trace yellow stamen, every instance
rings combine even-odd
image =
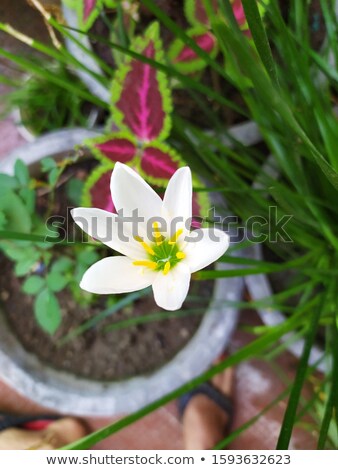
[[[176,254],[176,258],[182,260],[180,259],[184,259],[186,256],[186,254],[184,252],[178,251]]]
[[[132,263],[136,266],[143,266],[148,268],[154,270],[157,268],[157,263],[152,261],[142,260],[140,261],[135,261]]]
[[[163,271],[163,274],[166,275],[167,275],[169,271],[171,266],[169,261],[168,260],[165,264]]]
[[[183,229],[178,229],[175,233],[170,239],[169,241],[169,245],[174,245],[179,237],[183,232]]]
[[[153,228],[154,230],[153,235],[156,241],[157,246],[158,245],[161,245],[164,239],[163,235],[160,233],[159,226],[158,222],[154,222],[153,224]]]
[[[155,255],[155,253],[153,249],[145,242],[143,241],[141,237],[136,236],[135,239],[135,240],[139,242],[145,250],[147,252],[151,255]]]

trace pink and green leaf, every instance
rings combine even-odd
[[[83,144],[89,147],[94,156],[105,164],[110,164],[112,165],[116,162],[127,163],[134,159],[137,153],[137,141],[133,136],[126,132],[115,132],[117,133],[112,133],[95,138],[86,140]]]
[[[76,10],[78,18],[78,25],[80,29],[84,31],[88,31],[92,26],[95,21],[105,6],[109,8],[114,8],[118,5],[116,0],[62,0],[68,7]]]
[[[185,0],[184,7],[185,15],[190,24],[193,26],[201,25],[202,24],[208,26],[209,22],[208,16],[203,3],[203,0]],[[216,12],[218,8],[218,0],[212,0],[211,5]]]
[[[82,197],[82,205],[85,207],[93,207],[109,211],[110,212],[116,212],[111,196],[110,187],[110,182],[112,171],[112,167],[105,165],[98,165],[91,174],[84,185]]]
[[[177,152],[168,145],[163,143],[154,142],[144,148],[140,160],[140,172],[145,179],[152,184],[159,185],[163,184],[166,185],[168,181],[178,168],[183,165],[183,163]]]
[[[78,17],[79,28],[84,31],[88,31],[91,27],[99,15],[103,8],[103,0],[79,0],[76,4],[77,15]]]
[[[172,109],[171,94],[167,79],[165,75],[150,65],[130,57],[117,69],[112,88],[112,117],[117,126],[130,131],[140,142],[147,143],[153,140],[164,140],[169,136],[171,125],[170,113]],[[156,22],[149,26],[144,35],[135,39],[130,49],[142,54],[146,57],[161,62],[163,58],[163,47],[159,35],[159,26]]]
[[[169,49],[168,56],[173,65],[182,73],[187,74],[203,70],[207,64],[201,57],[197,55],[195,51],[185,44],[181,39],[177,38],[172,43]],[[216,39],[212,33],[202,26],[197,26],[187,31],[188,36],[192,38],[200,48],[207,52],[212,58],[216,57],[218,51],[218,47]]]

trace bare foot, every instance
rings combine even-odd
[[[183,430],[184,448],[187,450],[207,450],[212,448],[225,437],[225,431],[230,419],[229,414],[210,398],[202,394],[198,394],[190,399],[184,411],[182,422],[183,424]],[[211,380],[211,384],[225,396],[231,396],[232,392],[234,370],[230,368],[217,375]]]
[[[41,431],[34,431],[17,428],[10,428],[0,432],[0,450],[32,450],[36,449],[43,450],[57,449],[66,445],[79,439],[87,434],[84,424],[79,420],[72,418],[64,418],[51,423],[47,428]]]

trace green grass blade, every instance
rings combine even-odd
[[[256,1],[248,0],[242,0],[242,4],[244,9],[247,21],[256,47],[264,66],[272,81],[277,85],[278,81],[276,69],[270,46],[266,32],[260,15]]]
[[[333,333],[332,344],[331,348],[333,353],[333,365],[331,377],[331,384],[330,391],[325,407],[324,415],[321,427],[317,445],[317,449],[320,450],[324,449],[328,435],[328,433],[332,417],[335,416],[337,436],[338,438],[338,345],[338,338],[337,329],[336,325],[333,325]]]
[[[290,395],[287,408],[284,417],[276,449],[279,450],[286,450],[288,449],[296,417],[298,405],[307,371],[309,358],[312,346],[313,345],[324,303],[324,295],[320,307],[314,310],[309,326],[308,333],[305,342],[304,347]]]

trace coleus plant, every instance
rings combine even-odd
[[[119,0],[63,0],[63,3],[70,8],[76,10],[78,18],[78,26],[84,31],[88,31],[100,13],[105,7],[110,8],[115,8]]]
[[[172,104],[171,91],[165,74],[148,64],[134,58],[129,57],[117,68],[112,85],[111,113],[110,130],[104,135],[84,141],[93,154],[101,163],[92,173],[85,184],[82,203],[87,206],[94,206],[105,210],[114,211],[114,207],[109,192],[109,183],[111,172],[116,162],[124,163],[137,170],[142,177],[158,189],[159,193],[163,193],[169,179],[179,167],[183,166],[183,161],[176,151],[165,142],[170,133]],[[159,32],[159,25],[155,22],[148,27],[143,36],[135,38],[130,48],[147,58],[162,62],[164,54]],[[193,214],[200,217],[207,205],[207,197],[202,193],[194,193],[193,200]],[[201,186],[195,178],[194,184]]]
[[[185,15],[187,20],[190,24],[190,28],[185,33],[195,41],[198,46],[214,58],[218,52],[218,46],[216,37],[212,34],[208,15],[204,6],[203,0],[185,0],[184,7]],[[181,39],[177,38],[171,43],[168,53],[169,59],[176,68],[182,73],[193,73],[204,69],[206,65],[205,61],[197,55],[195,51],[185,44]],[[250,32],[241,0],[231,0],[234,15],[240,28],[244,34],[250,37]],[[265,4],[270,0],[264,0],[264,2],[259,2],[259,8],[262,14],[264,14],[265,8]],[[211,4],[214,11],[217,15],[218,5],[218,0],[212,0]]]

